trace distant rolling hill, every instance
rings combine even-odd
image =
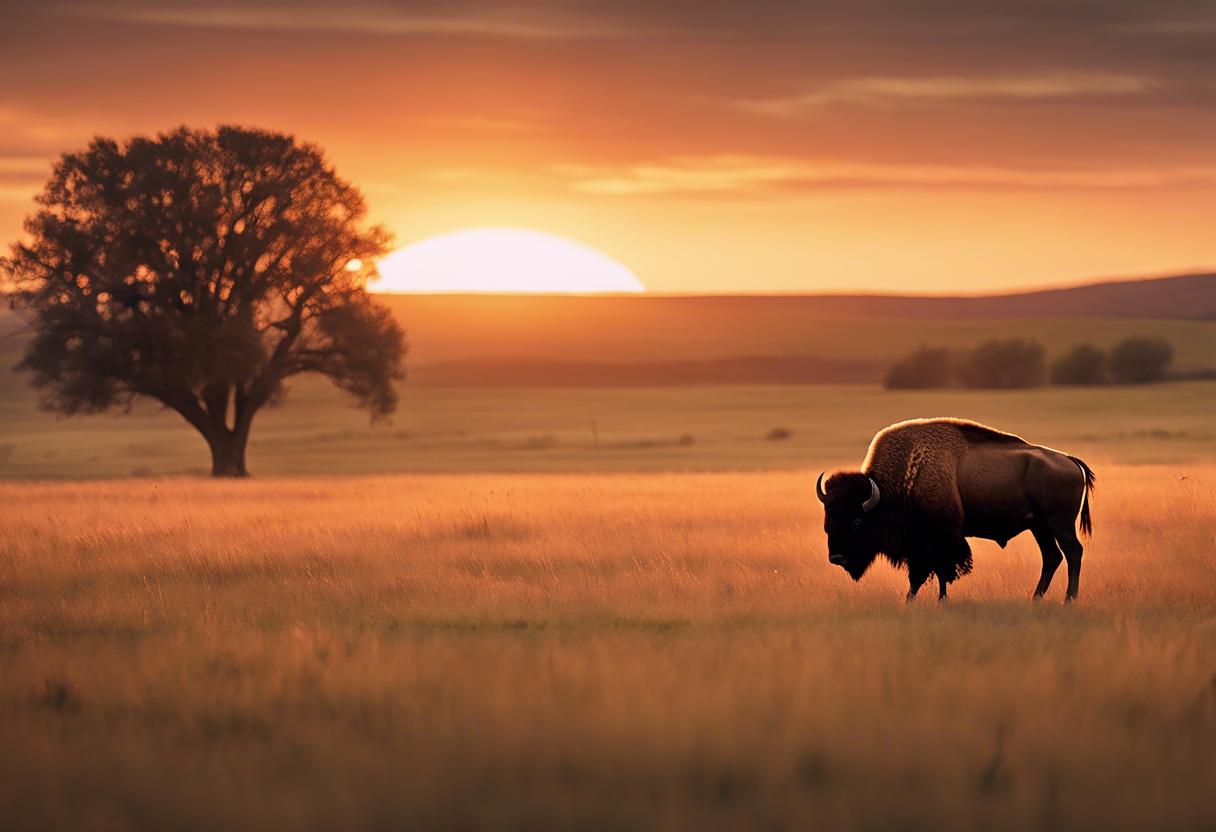
[[[1098,282],[1081,285],[1002,294],[962,296],[833,294],[801,296],[798,300],[824,314],[858,315],[869,317],[932,318],[962,319],[1028,317],[1216,319],[1216,273],[1183,275],[1159,278]]]
[[[1131,335],[1165,336],[1177,347],[1175,370],[1191,373],[1216,369],[1216,274],[1199,274],[984,296],[814,295],[739,296],[387,295],[380,297],[403,321],[411,341],[410,384],[490,386],[639,386],[728,383],[829,383],[877,381],[892,360],[921,344],[963,349],[990,338],[1019,336],[1041,339],[1052,356],[1083,340],[1107,346]],[[23,342],[10,315],[0,315],[0,361],[11,367]],[[0,373],[0,390],[15,390],[17,379]]]
[[[895,358],[923,343],[964,349],[988,338],[1022,336],[1042,340],[1053,355],[1082,340],[1108,346],[1130,335],[1161,335],[1177,346],[1176,368],[1185,372],[1211,369],[1216,363],[1216,275],[1189,275],[999,295],[966,297],[867,295],[728,296],[402,295],[382,297],[406,324],[412,345],[412,377],[418,383],[476,385],[638,385],[759,382],[786,383],[875,381]]]

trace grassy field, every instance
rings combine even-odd
[[[409,387],[393,424],[370,426],[364,414],[348,408],[328,387],[316,382],[298,383],[285,407],[263,413],[255,423],[249,462],[254,475],[356,474],[402,472],[748,470],[858,464],[873,433],[887,424],[907,418],[942,415],[966,416],[1081,455],[1092,462],[1183,463],[1195,459],[1216,459],[1216,426],[1212,418],[1216,382],[1186,382],[1134,388],[1052,389],[1006,392],[941,391],[890,393],[868,386],[732,386],[619,389],[562,389]],[[0,478],[89,478],[204,473],[210,464],[205,444],[176,414],[141,405],[131,414],[55,420],[37,412],[28,397],[0,401]],[[784,442],[765,439],[775,427],[793,433]]]
[[[206,446],[176,415],[138,404],[129,415],[56,420],[39,413],[21,378],[0,378],[0,814],[6,828],[331,829],[335,828],[1212,829],[1216,819],[1216,438],[1216,381],[1086,390],[884,392],[872,385],[695,386],[632,388],[461,388],[427,383],[425,366],[408,383],[395,422],[374,427],[317,380],[297,382],[285,407],[258,416],[249,453],[254,482],[214,482],[187,476],[207,469]],[[946,414],[975,418],[1084,457],[1101,477],[1079,606],[1062,607],[1063,575],[1043,604],[1027,600],[1040,571],[1033,541],[976,545],[976,571],[952,589],[950,603],[903,603],[904,576],[880,565],[857,586],[827,562],[813,482],[820,468],[858,464],[874,431],[899,419]],[[754,352],[815,355],[827,346],[872,360],[923,341],[964,347],[985,336],[1042,333],[1054,345],[1150,332],[1172,338],[1183,369],[1210,366],[1216,322],[1088,321],[907,322],[855,343],[857,321],[772,326],[738,316],[676,333],[657,319],[618,339],[640,356],[699,357]],[[443,334],[418,353],[530,344],[525,320]],[[603,330],[555,323],[564,358],[596,357]],[[552,352],[553,327],[534,343]]]
[[[6,829],[537,828],[1006,829],[1211,829],[1216,822],[1216,539],[1216,464],[1191,462],[1184,477],[1176,467],[1103,464],[1078,606],[1062,606],[1063,577],[1042,604],[1029,601],[1040,560],[1031,540],[976,545],[976,568],[941,606],[929,596],[905,606],[903,576],[882,564],[856,585],[826,560],[811,471],[687,474],[410,476],[217,482],[194,480],[0,484],[0,745],[0,809]]]

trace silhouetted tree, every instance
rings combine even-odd
[[[890,390],[911,389],[924,389],[945,387],[950,383],[952,372],[952,361],[948,350],[922,346],[890,367],[884,379],[884,386]]]
[[[1134,337],[1123,340],[1111,350],[1109,360],[1111,376],[1117,384],[1140,384],[1162,380],[1173,357],[1173,346],[1167,341],[1160,338]]]
[[[1050,377],[1053,384],[1064,385],[1080,385],[1084,386],[1102,384],[1106,378],[1106,359],[1104,351],[1091,344],[1078,344],[1051,364]]]
[[[965,386],[974,388],[1016,389],[1037,386],[1043,383],[1045,373],[1044,348],[1040,342],[1017,338],[1012,339],[991,341],[981,344],[967,355],[958,368],[959,379]]]
[[[285,379],[301,373],[323,374],[376,418],[392,413],[398,400],[393,382],[403,377],[404,333],[388,310],[374,302],[364,288],[375,258],[385,253],[389,235],[379,227],[363,228],[366,206],[360,192],[336,175],[319,149],[279,133],[222,126],[216,131],[181,129],[152,138],[134,138],[123,145],[99,137],[85,151],[63,155],[38,200],[40,207],[26,222],[27,241],[14,245],[11,258],[0,263],[14,284],[13,305],[31,315],[34,334],[17,369],[29,371],[46,409],[64,414],[99,412],[145,396],[174,410],[203,435],[210,448],[214,476],[246,476],[245,451],[254,414],[283,397]]]

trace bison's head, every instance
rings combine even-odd
[[[829,562],[842,567],[857,581],[864,574],[879,553],[880,539],[876,525],[877,518],[874,513],[881,496],[877,484],[867,475],[860,473],[837,473],[828,478],[825,486],[822,473],[816,485],[817,496],[824,505],[825,522],[824,526],[828,539]]]

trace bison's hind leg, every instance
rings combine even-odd
[[[1041,598],[1049,588],[1055,573],[1063,558],[1055,538],[1050,529],[1042,525],[1036,525],[1031,530],[1034,537],[1040,548],[1042,557],[1042,569],[1040,578],[1034,592],[1034,599]]]
[[[1048,525],[1067,562],[1068,570],[1068,584],[1066,594],[1066,601],[1070,602],[1076,599],[1079,589],[1079,581],[1083,551],[1083,547],[1077,535],[1073,517],[1056,515],[1051,518]]]

